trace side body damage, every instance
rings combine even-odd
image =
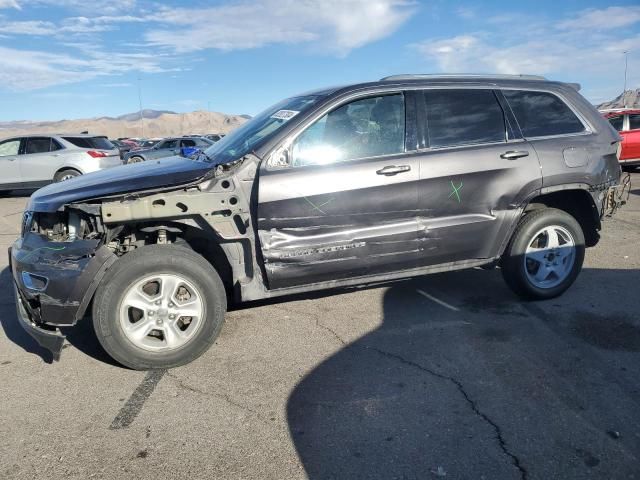
[[[415,89],[444,88],[442,84],[380,82],[331,91],[311,110],[296,116],[277,134],[244,156],[220,164],[182,159],[169,159],[115,169],[108,177],[90,176],[69,185],[75,188],[50,187],[33,195],[25,217],[22,236],[9,252],[22,324],[46,347],[59,352],[63,339],[56,327],[73,325],[83,317],[105,272],[128,253],[152,244],[178,244],[192,249],[214,266],[233,301],[246,301],[334,287],[358,285],[498,263],[522,216],[540,208],[560,208],[575,218],[584,230],[587,247],[597,243],[602,216],[620,205],[620,174],[615,151],[619,139],[602,118],[590,111],[568,87],[554,84],[547,88],[567,96],[585,124],[585,132],[568,137],[525,138],[496,84],[451,83],[446,88],[490,88],[500,103],[507,131],[505,141],[429,149],[427,123],[415,110],[425,101]],[[321,164],[298,167],[290,163],[295,137],[328,112],[354,99],[395,94],[402,92],[406,108],[404,152],[335,163],[329,167]],[[535,88],[524,82],[504,82],[504,88]]]

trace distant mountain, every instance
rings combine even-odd
[[[623,107],[632,108],[640,108],[640,89],[633,90],[628,90],[611,101],[602,103],[596,107],[599,109],[608,109],[625,108]]]
[[[0,138],[18,135],[28,135],[52,133],[78,133],[84,131],[94,134],[107,136],[111,138],[128,137],[144,137],[148,138],[190,134],[227,133],[246,121],[249,116],[241,115],[230,115],[216,112],[198,111],[181,114],[169,111],[143,110],[143,121],[140,120],[140,111],[115,117],[102,117],[86,119],[39,122],[26,121],[0,122]]]

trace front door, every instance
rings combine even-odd
[[[421,246],[420,265],[430,265],[495,257],[508,237],[511,227],[521,213],[520,206],[542,185],[540,166],[535,150],[521,136],[510,113],[505,114],[506,106],[499,93],[488,89],[435,89],[424,91],[423,108],[418,111],[425,127],[425,147],[420,158],[420,181],[418,190],[420,214],[419,237]]]
[[[407,153],[406,144],[407,132],[416,127],[412,120],[405,124],[405,96],[401,93],[363,98],[339,105],[304,129],[288,150],[288,164],[282,168],[262,163],[259,177],[258,230],[270,289],[355,277],[402,269],[414,266],[417,252],[417,224],[415,214],[417,202],[418,159],[414,152]]]
[[[22,181],[19,168],[18,157],[20,146],[20,139],[9,139],[0,142],[0,170],[2,174],[0,178],[0,189],[4,186],[10,185],[17,187]]]

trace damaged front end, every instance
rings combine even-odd
[[[22,326],[38,343],[52,352],[54,359],[58,359],[65,339],[58,327],[71,326],[83,317],[93,294],[106,270],[118,257],[104,245],[105,233],[98,210],[91,206],[66,207],[61,211],[49,213],[25,212],[21,236],[9,250],[9,262],[14,281],[18,316]]]

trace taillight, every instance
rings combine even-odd
[[[107,155],[105,152],[97,151],[89,150],[91,151],[87,151],[87,154],[94,158],[100,158],[107,157]]]

